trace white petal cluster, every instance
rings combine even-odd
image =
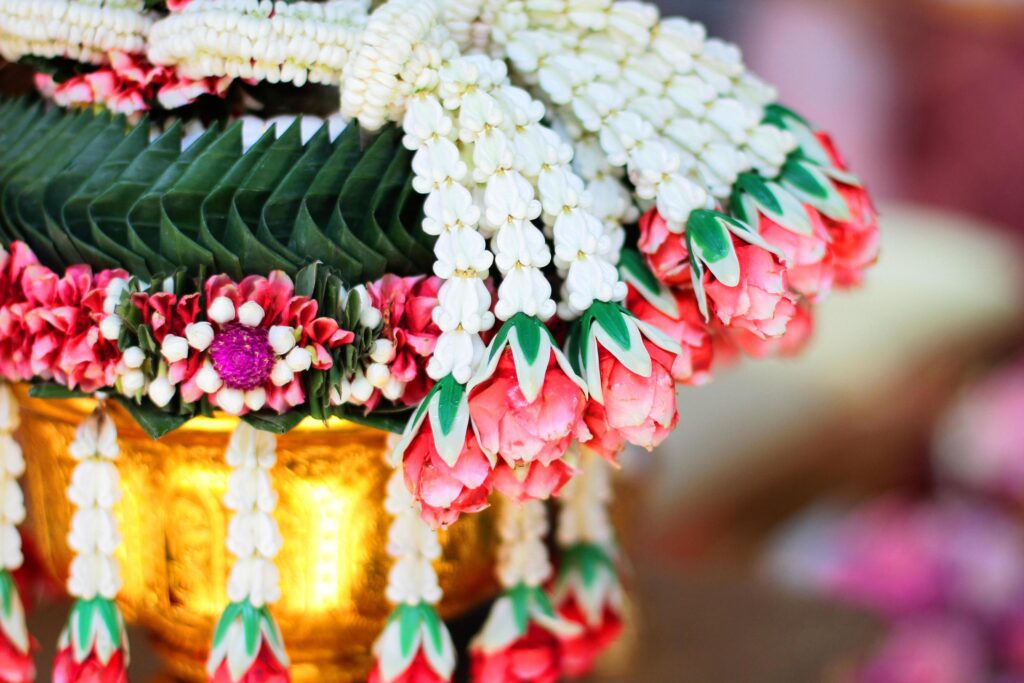
[[[68,499],[75,507],[68,536],[68,545],[76,554],[71,564],[67,586],[71,596],[87,600],[98,597],[115,599],[122,583],[115,553],[121,539],[113,509],[121,498],[120,482],[116,462],[119,452],[116,429],[110,415],[99,409],[84,420],[77,430],[68,452],[77,461],[68,490]]]
[[[103,62],[109,52],[141,53],[145,50],[147,34],[153,22],[152,16],[145,12],[143,0],[0,0],[0,56],[12,62],[29,55],[46,58],[66,58],[78,61],[97,64]]]
[[[154,24],[149,34],[148,57],[153,64],[175,66],[183,77],[198,79],[212,76],[250,79],[301,86],[307,83],[338,84],[362,29],[368,5],[367,0],[330,0],[326,2],[287,2],[283,0],[197,0]]]
[[[609,466],[597,455],[585,447],[577,444],[573,447],[583,450],[580,460],[580,473],[567,484],[559,498],[560,508],[557,532],[559,546],[566,547],[582,543],[594,544],[608,548],[614,543],[614,535],[607,509],[612,496]]]
[[[540,587],[551,577],[552,569],[545,539],[549,526],[544,502],[535,500],[519,503],[506,499],[501,506],[498,529],[501,541],[497,557],[497,575],[503,587],[510,588],[522,584],[531,587]]]
[[[278,499],[271,482],[270,472],[276,461],[276,440],[273,435],[257,430],[245,423],[240,423],[231,437],[226,454],[226,461],[232,468],[224,501],[226,506],[235,512],[229,525],[226,547],[237,558],[228,580],[228,597],[233,603],[247,600],[256,607],[276,602],[280,597],[279,575],[273,560],[282,546],[282,538],[273,514]]]
[[[422,520],[418,504],[406,486],[402,469],[397,467],[388,482],[385,508],[393,518],[388,534],[387,552],[395,561],[389,573],[386,596],[393,605],[403,604],[416,605],[422,603],[437,604],[443,595],[432,563],[441,557],[441,548],[436,531]]]
[[[21,448],[12,435],[19,425],[18,405],[10,389],[5,383],[0,388],[0,569],[13,570],[18,569],[23,563],[21,540],[17,527],[25,518],[25,507],[23,493],[18,483],[18,479],[24,472],[25,464]]]
[[[586,156],[577,169],[607,203],[596,213],[606,220],[618,211],[623,220],[628,218],[615,175],[607,167],[625,167],[642,208],[654,203],[673,229],[681,231],[691,211],[713,206],[714,201],[728,196],[739,174],[751,169],[773,178],[796,143],[789,134],[761,123],[764,105],[774,99],[774,93],[746,70],[736,47],[707,38],[703,26],[679,18],[660,21],[654,5],[606,0],[561,0],[543,3],[525,3],[528,28],[511,36],[505,45],[506,55],[523,78],[558,106],[567,131]],[[594,146],[600,146],[601,155],[594,154]],[[603,155],[608,165],[595,161]]]

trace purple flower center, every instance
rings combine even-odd
[[[251,327],[236,323],[229,323],[217,334],[210,347],[213,364],[221,379],[228,388],[243,390],[250,390],[263,386],[270,376],[275,362],[275,355],[269,343],[267,330],[259,327]]]

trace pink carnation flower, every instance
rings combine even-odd
[[[777,261],[772,254],[755,245],[739,244],[736,249],[740,267],[741,279],[737,287],[729,287],[716,280],[708,272],[705,287],[715,317],[725,326],[743,329],[761,338],[781,337],[786,331],[787,325],[796,313],[796,298],[788,291],[785,267]]]
[[[683,352],[675,357],[671,367],[672,376],[677,383],[687,385],[703,385],[711,380],[711,368],[714,355],[710,333],[693,297],[678,290],[672,290],[679,312],[678,317],[672,317],[650,303],[631,286],[627,298],[627,309],[639,319],[654,326],[667,335],[681,346]]]
[[[531,403],[526,400],[519,385],[512,350],[506,347],[492,376],[473,389],[469,397],[469,408],[474,430],[484,451],[497,456],[510,468],[519,469],[537,463],[545,467],[552,466],[564,456],[573,440],[586,441],[590,436],[583,420],[587,399],[582,388],[567,375],[557,363],[554,352],[550,352],[543,388]],[[518,494],[539,493],[543,499],[552,493],[539,484],[557,484],[562,478],[551,471],[542,474],[538,470],[531,470],[532,486],[515,488]]]
[[[430,420],[425,419],[419,431],[405,451],[403,463],[406,485],[421,504],[423,519],[435,527],[447,526],[455,522],[462,513],[477,512],[487,507],[493,484],[491,463],[480,448],[472,431],[468,431],[463,449],[453,467],[447,464],[436,449]]]
[[[824,216],[822,218],[830,236],[832,258],[834,263],[837,286],[847,288],[859,285],[863,279],[864,271],[877,261],[880,248],[880,236],[877,212],[866,190],[862,187],[837,182],[836,186],[850,208],[852,217],[849,221],[839,222]],[[816,136],[832,157],[833,163],[842,170],[848,170],[847,163],[827,133],[819,132]]]
[[[471,677],[474,683],[556,683],[561,677],[561,646],[558,637],[543,627],[531,622],[526,633],[505,647],[493,652],[486,653],[479,649],[471,650]]]
[[[602,348],[599,357],[604,406],[591,399],[584,419],[594,438],[585,445],[612,462],[617,460],[618,453],[627,442],[651,450],[658,446],[674,429],[678,420],[675,386],[671,371],[674,361],[672,354],[645,340],[652,363],[651,377],[643,377],[632,372],[609,352]]]
[[[670,232],[665,221],[656,209],[651,209],[641,217],[639,224],[640,236],[638,247],[645,257],[650,268],[658,280],[668,285],[689,286],[691,279],[688,248],[686,244],[685,234],[678,234]]]
[[[781,226],[765,215],[761,215],[759,231],[764,241],[781,251],[785,258],[789,286],[795,292],[812,300],[819,300],[829,294],[835,278],[834,262],[830,245],[831,237],[825,223],[825,218],[819,211],[808,205],[804,207],[812,228],[812,234],[804,235],[796,233]]]
[[[440,331],[432,317],[442,281],[435,276],[401,277],[389,274],[366,287],[373,306],[381,311],[383,316],[382,338],[392,341],[394,348],[394,358],[389,364],[390,376],[404,385],[401,400],[405,405],[416,405],[422,400],[433,385],[426,371],[426,366],[434,350]],[[375,390],[375,397],[366,403],[371,410],[380,397],[380,392]]]
[[[795,312],[782,336],[771,338],[763,338],[745,329],[739,328],[720,328],[720,337],[724,343],[730,344],[747,355],[755,358],[784,357],[796,356],[805,349],[814,332],[814,314],[811,306],[805,299],[797,303]]]

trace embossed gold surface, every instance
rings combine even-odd
[[[383,432],[339,422],[327,426],[309,421],[279,440],[274,482],[281,498],[275,514],[285,541],[277,559],[284,597],[273,609],[285,636],[296,683],[362,681],[370,664],[369,648],[390,610],[383,593],[390,562],[385,551],[388,516],[382,507],[389,470],[383,459],[387,436]],[[229,473],[223,454],[236,420],[225,418],[200,418],[158,442],[150,439],[118,405],[112,405],[122,447],[119,465],[125,497],[115,510],[124,540],[119,552],[124,584],[119,601],[128,620],[147,628],[176,678],[205,681],[202,667],[215,622],[227,600],[225,586],[232,560],[224,546],[230,511],[222,503]],[[95,406],[91,400],[38,400],[19,389],[23,417],[19,435],[27,460],[25,484],[29,500],[29,524],[48,569],[63,583],[71,557],[66,541],[72,509],[65,495],[74,463],[66,453],[78,422]],[[494,595],[492,564],[495,539],[491,515],[467,516],[442,535],[444,555],[437,568],[446,597],[440,611],[447,618],[463,613]]]

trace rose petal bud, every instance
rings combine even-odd
[[[256,389],[250,390],[245,392],[244,397],[245,404],[250,410],[257,411],[264,407],[266,403],[266,391],[261,387]]]
[[[256,301],[248,301],[241,306],[238,310],[238,318],[241,324],[251,327],[256,327],[261,323],[264,317],[265,313],[262,307]]]
[[[361,404],[369,400],[372,395],[374,390],[373,386],[364,375],[358,374],[351,383],[352,398],[354,403]]]
[[[366,379],[375,387],[382,390],[390,378],[390,372],[387,366],[379,363],[372,363],[367,367],[366,374]]]
[[[271,374],[271,381],[276,386],[284,386],[290,383],[294,377],[294,373],[285,360],[278,360],[273,367]]]
[[[161,346],[161,355],[170,363],[178,362],[187,358],[189,351],[189,344],[186,338],[171,334],[167,334]]]
[[[228,414],[235,415],[239,415],[245,407],[245,399],[244,394],[241,390],[224,387],[217,392],[216,396],[216,400],[218,407]]]
[[[286,359],[288,366],[292,371],[297,373],[307,370],[311,367],[312,357],[311,353],[305,348],[298,347],[293,349],[287,354]]]
[[[102,319],[100,326],[100,332],[102,337],[107,340],[116,341],[120,335],[122,327],[122,320],[116,315],[108,315]]]
[[[145,360],[145,353],[140,347],[134,346],[127,349],[126,348],[123,354],[122,359],[126,367],[130,369],[137,369],[141,367]]]
[[[215,369],[210,363],[202,367],[196,374],[196,384],[204,393],[211,394],[216,393],[223,385],[221,378]]]
[[[135,394],[143,389],[146,379],[144,373],[140,370],[134,369],[126,372],[120,377],[122,391],[126,394],[131,395]]]
[[[148,390],[148,394],[151,401],[159,407],[165,407],[175,395],[175,389],[167,379],[166,377],[158,377],[150,383]]]
[[[222,324],[235,320],[235,308],[233,303],[229,298],[221,296],[213,300],[207,312],[209,319],[217,323]]]
[[[283,326],[273,326],[269,329],[268,340],[274,353],[279,356],[285,355],[295,347],[296,341],[294,328]]]
[[[377,363],[387,364],[395,358],[395,348],[394,344],[391,340],[383,339],[374,340],[370,354],[371,359]]]

